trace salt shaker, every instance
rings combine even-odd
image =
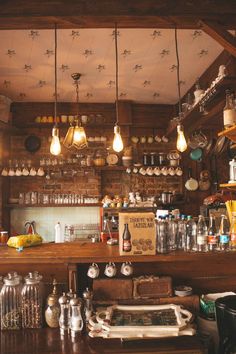
[[[73,298],[70,301],[71,312],[70,325],[71,337],[73,338],[80,334],[83,328],[83,321],[81,313],[81,308],[82,302],[81,304],[81,299],[76,296],[76,293]]]
[[[93,310],[92,302],[93,296],[93,292],[88,288],[87,287],[83,293],[84,305],[84,314],[86,323],[88,323],[90,318],[91,318]]]
[[[69,311],[70,309],[69,300],[65,293],[63,291],[63,295],[59,298],[60,309],[60,313],[59,322],[61,336],[69,332],[69,326],[70,316]]]

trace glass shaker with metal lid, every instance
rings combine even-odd
[[[21,300],[20,302],[21,294],[21,278],[15,271],[14,273],[10,273],[3,279],[4,283],[0,293],[0,298],[1,328],[2,330],[17,329],[21,329]]]
[[[74,299],[73,297],[70,301],[71,311],[70,325],[71,337],[75,337],[79,334],[80,334],[83,328],[83,321],[81,312],[81,308],[82,304],[81,299],[74,295]]]
[[[22,289],[21,295],[22,295],[21,303],[22,315],[22,328],[42,328],[42,301],[43,303],[42,294],[42,288],[41,284],[42,276],[35,272],[34,273],[30,272],[25,278],[25,283]]]
[[[47,306],[45,312],[45,318],[46,322],[50,328],[55,328],[59,327],[59,326],[60,306],[58,301],[59,297],[56,286],[57,284],[56,279],[54,279],[53,282],[53,290],[51,294],[50,293],[47,299]]]

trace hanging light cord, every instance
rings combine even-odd
[[[115,56],[116,60],[116,123],[114,124],[118,125],[119,121],[119,119],[118,114],[119,116],[118,109],[118,52],[117,35],[117,23],[115,23],[115,52],[116,58]]]
[[[55,93],[54,110],[54,121],[56,126],[57,124],[57,24],[55,24],[55,45],[54,56],[55,60],[54,71],[54,75],[55,79],[54,82],[55,86],[54,89]]]
[[[177,78],[178,94],[178,102],[179,112],[179,116],[180,116],[182,112],[181,104],[181,100],[180,83],[180,68],[179,59],[178,46],[177,33],[177,29],[175,26],[175,46],[176,54],[177,66],[176,70],[177,74]]]
[[[76,96],[77,110],[77,118],[79,115],[79,84],[78,80],[75,80],[76,90]]]

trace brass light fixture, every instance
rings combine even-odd
[[[55,76],[54,85],[55,94],[54,109],[54,126],[52,130],[52,140],[50,146],[50,152],[51,154],[56,156],[60,154],[61,152],[61,146],[59,136],[59,129],[57,123],[57,24],[55,24],[55,32],[54,30],[55,36],[55,42],[54,59],[55,57],[54,64],[54,78]]]
[[[114,128],[113,151],[120,152],[123,150],[123,143],[120,130],[119,123],[119,115],[118,96],[118,53],[117,34],[117,24],[115,24],[115,45],[116,63],[116,120]]]
[[[181,123],[183,116],[181,104],[180,82],[179,66],[179,60],[178,45],[177,34],[177,30],[175,27],[175,47],[176,51],[177,67],[177,76],[178,96],[178,104],[179,112],[177,128],[177,140],[176,147],[178,151],[183,152],[187,149],[187,143],[184,134],[184,128],[182,124]]]
[[[71,75],[74,81],[74,82],[76,89],[76,96],[77,110],[77,114],[75,120],[75,126],[71,125],[68,130],[63,143],[66,148],[69,148],[74,147],[77,149],[82,149],[87,147],[88,145],[85,131],[79,118],[79,82],[81,75],[80,73],[75,73]]]

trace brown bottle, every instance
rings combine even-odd
[[[124,231],[122,236],[123,244],[123,251],[126,252],[130,252],[131,250],[131,235],[128,227],[128,223],[125,223],[124,226]]]

